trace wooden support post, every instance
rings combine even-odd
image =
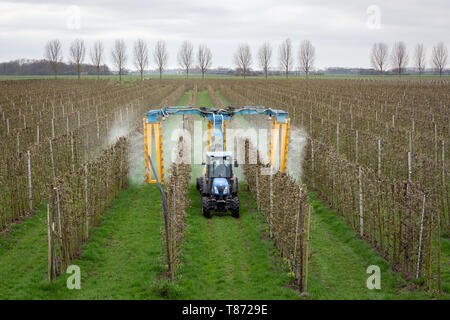
[[[423,237],[424,221],[425,213],[426,197],[424,193],[423,197],[422,212],[421,217],[420,228],[419,239],[418,256],[416,272],[416,278],[419,278],[420,274],[421,265],[422,261],[422,245]]]
[[[303,287],[304,292],[306,292],[308,287],[308,280],[309,260],[310,240],[310,234],[311,226],[310,228],[311,222],[311,205],[308,205],[308,212],[306,228],[306,237],[305,256],[305,260],[304,265],[305,263],[304,282],[304,289]]]
[[[260,212],[260,207],[259,190],[259,174],[260,168],[257,164],[256,167],[256,178],[255,176],[256,182],[256,197],[257,207],[257,211]]]
[[[379,180],[381,177],[381,139],[379,139],[377,140],[378,144],[378,169],[377,173]]]
[[[20,154],[20,134],[18,130],[17,132],[17,155],[19,158]]]
[[[411,156],[411,152],[408,152],[408,182],[411,183],[412,179],[412,169]]]
[[[274,235],[272,234],[273,230],[273,169],[271,165],[270,167],[270,173],[269,192],[269,205],[270,203],[269,212],[269,225],[270,237],[271,237]]]
[[[47,278],[49,281],[53,280],[56,276],[56,256],[55,258],[56,251],[54,245],[54,227],[53,212],[51,216],[50,211],[50,206],[51,205],[47,204],[47,224],[48,246],[48,259],[47,274]]]
[[[75,165],[74,148],[74,144],[73,133],[70,134],[71,146],[71,160],[72,172],[76,171],[75,170]]]
[[[100,134],[99,121],[97,117],[96,121],[97,131],[97,140],[100,140]]]
[[[31,212],[33,208],[32,199],[32,186],[31,167],[31,157],[30,150],[27,150],[27,160],[28,182],[29,200],[29,208],[30,212]]]
[[[297,215],[296,232],[294,243],[294,258],[293,260],[296,266],[299,289],[300,292],[303,292],[303,266],[304,258],[303,247],[304,243],[303,242],[304,238],[303,231],[303,214],[302,209],[301,192],[299,198]],[[297,246],[298,248],[299,263],[297,263],[296,259],[297,251]]]
[[[85,208],[86,226],[86,240],[89,236],[89,214],[88,187],[88,168],[86,163],[84,166],[85,179],[84,180],[84,188],[85,204]]]
[[[59,242],[60,248],[61,251],[62,250],[62,232],[61,219],[60,202],[59,193],[57,188],[54,188],[56,199],[56,207],[58,223]],[[62,255],[62,254],[60,250],[61,257]]]
[[[339,121],[337,124],[336,135],[337,133],[336,146],[336,151],[339,156],[339,142],[340,144],[339,139],[340,132],[339,127]]]
[[[360,232],[361,238],[364,234],[364,225],[363,206],[363,200],[362,181],[362,175],[361,168],[362,167],[358,166],[358,173],[359,191],[359,202],[360,220]]]
[[[434,139],[435,155],[435,160],[437,163],[438,159],[438,155],[437,140],[437,125],[438,124],[434,123]]]
[[[55,167],[54,163],[53,150],[52,141],[50,138],[49,143],[50,156],[52,169],[53,176],[53,180],[57,179],[56,178]]]

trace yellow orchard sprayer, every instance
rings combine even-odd
[[[207,121],[207,148],[204,175],[197,178],[197,188],[200,192],[202,197],[202,210],[205,217],[211,218],[211,211],[231,211],[233,217],[239,217],[238,178],[233,174],[233,168],[238,166],[237,160],[233,160],[233,154],[227,151],[226,134],[226,125],[235,115],[265,115],[271,122],[269,144],[269,164],[274,165],[279,158],[280,172],[286,171],[290,121],[287,112],[263,107],[249,106],[238,108],[229,107],[220,109],[185,106],[167,107],[157,110],[150,110],[144,120],[144,135],[146,178],[146,183],[160,183],[164,181],[163,121],[171,115],[198,115]],[[153,148],[156,154],[156,167],[154,165]]]

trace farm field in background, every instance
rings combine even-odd
[[[0,288],[0,299],[390,299],[448,299],[450,293],[449,140],[449,120],[450,84],[448,78],[403,76],[400,80],[395,76],[313,76],[309,79],[274,77],[206,77],[164,76],[162,80],[156,75],[140,81],[138,76],[123,76],[124,84],[117,83],[115,76],[85,77],[80,82],[66,75],[55,80],[38,77],[10,77],[0,76],[0,80],[23,79],[19,81],[0,81]],[[270,176],[276,185],[259,173],[264,163],[240,165],[241,216],[238,220],[226,215],[218,215],[209,220],[202,217],[200,196],[191,184],[185,191],[182,186],[195,180],[199,170],[195,164],[184,167],[168,160],[165,164],[167,177],[163,187],[167,194],[169,206],[169,239],[165,239],[161,199],[156,185],[145,183],[142,119],[148,110],[173,105],[195,105],[205,107],[265,106],[289,112],[291,136],[288,153],[288,173]],[[70,265],[81,266],[81,290],[68,290],[66,268]],[[366,269],[372,265],[381,267],[381,290],[368,290]],[[174,118],[162,123],[168,128],[185,127],[191,134],[194,118]],[[305,193],[291,201],[277,183]],[[254,119],[232,120],[232,124],[241,128],[261,125]],[[182,144],[165,141],[168,153]],[[298,214],[299,205],[312,209],[310,215]],[[300,252],[297,243],[299,229],[303,235]],[[166,242],[173,261],[168,264]]]

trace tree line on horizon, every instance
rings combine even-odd
[[[388,44],[381,42],[375,43],[372,47],[370,58],[371,64],[375,70],[379,71],[382,75],[390,65],[397,73],[400,77],[408,65],[409,59],[409,55],[405,44],[402,40],[394,43],[390,55],[389,52]],[[444,69],[447,63],[448,55],[448,50],[443,42],[440,42],[433,47],[430,61],[431,64],[441,77]],[[426,49],[422,43],[418,43],[414,49],[413,60],[413,64],[420,76],[424,73],[426,64]]]
[[[85,62],[87,50],[84,40],[76,39],[70,44],[69,53],[69,65],[63,62],[62,43],[57,39],[46,42],[44,60],[37,61],[37,66],[29,67],[30,63],[22,63],[18,60],[0,64],[0,72],[7,74],[8,70],[28,70],[33,69],[33,73],[38,69],[39,74],[43,74],[44,66],[49,67],[55,78],[60,74],[75,74],[80,78],[83,73],[96,74],[98,78],[102,74],[112,74],[105,62],[105,49],[102,41],[96,41],[89,50],[90,64]],[[297,70],[303,71],[307,79],[314,66],[316,55],[315,48],[309,40],[303,40],[299,45],[296,57],[294,51],[292,42],[288,37],[278,46],[278,63],[279,69],[288,79],[290,73],[294,70],[295,58],[297,59]],[[406,46],[403,41],[397,41],[390,52],[387,44],[382,42],[375,43],[372,47],[370,54],[370,62],[375,71],[382,75],[386,73],[389,66],[401,77],[409,63],[409,57]],[[165,40],[158,40],[151,53],[147,43],[141,39],[137,39],[132,49],[132,62],[140,74],[141,80],[149,66],[151,58],[161,79],[167,65],[169,54]],[[178,64],[188,78],[191,71],[195,68],[204,76],[211,67],[212,61],[212,52],[205,44],[199,45],[196,52],[190,41],[184,41],[178,50],[177,57]],[[246,77],[251,74],[252,67],[254,63],[252,52],[248,43],[240,43],[233,56],[233,62],[236,68],[236,74]],[[118,70],[119,80],[127,72],[125,66],[129,59],[124,39],[116,39],[110,53],[114,67]],[[266,79],[274,63],[272,46],[269,42],[265,42],[258,48],[256,64],[263,70]],[[447,63],[448,51],[443,42],[440,42],[433,47],[430,63],[441,77]],[[417,44],[414,51],[413,64],[420,76],[424,73],[426,64],[426,51],[423,44]]]
[[[45,59],[18,59],[0,63],[0,75],[29,76],[38,76],[49,75],[49,62]],[[77,72],[71,63],[60,62],[58,68],[58,75],[77,75]],[[96,67],[88,63],[84,63],[80,66],[82,71],[80,75],[96,75],[97,73]],[[113,74],[110,69],[106,64],[100,66],[99,75],[111,75]]]
[[[165,40],[158,40],[153,50],[150,54],[148,45],[144,40],[139,39],[134,42],[132,53],[133,64],[139,72],[142,80],[144,72],[148,69],[151,54],[161,80],[163,73],[166,69],[169,55]],[[203,78],[211,67],[212,61],[212,54],[210,49],[204,44],[198,46],[196,54],[194,51],[194,47],[190,41],[184,41],[178,51],[177,56],[178,63],[188,78],[191,70],[195,67],[199,69]],[[253,64],[253,60],[250,46],[245,43],[240,43],[234,55],[233,59],[237,72],[245,78],[249,73]],[[58,68],[63,60],[62,45],[58,38],[47,42],[45,49],[45,58],[48,63],[56,79],[58,73]],[[313,66],[315,58],[315,49],[309,40],[303,40],[300,45],[298,55],[299,68],[308,76]],[[116,39],[111,50],[111,57],[114,65],[118,71],[120,82],[128,59],[127,48],[124,39]],[[83,40],[76,39],[70,44],[69,61],[74,67],[79,79],[81,74],[82,65],[86,55],[86,46]],[[284,70],[287,79],[294,63],[294,56],[291,39],[287,38],[279,47],[279,58],[280,68]],[[272,46],[267,41],[259,48],[258,55],[259,66],[263,69],[266,79],[272,62]],[[104,62],[105,56],[104,47],[102,41],[96,41],[90,50],[89,54],[92,65],[96,67],[98,76],[101,63]]]

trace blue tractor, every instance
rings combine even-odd
[[[232,153],[224,151],[216,151],[216,144],[220,150],[226,150],[226,122],[231,120],[235,115],[266,115],[271,122],[269,150],[270,163],[275,163],[275,159],[278,153],[280,158],[280,172],[286,172],[288,142],[290,121],[286,111],[256,106],[246,106],[238,108],[228,107],[219,109],[187,106],[177,106],[175,107],[167,107],[157,110],[150,110],[144,120],[144,141],[146,160],[146,181],[150,183],[159,183],[164,181],[164,163],[162,137],[162,121],[171,115],[197,115],[202,117],[207,121],[208,133],[208,149],[203,176],[198,178],[196,182],[202,197],[202,211],[204,216],[208,218],[212,217],[211,211],[222,212],[231,211],[233,217],[239,218],[238,178],[233,174],[233,168],[238,166],[237,161],[233,162]],[[156,151],[156,161],[158,172],[152,167],[152,151],[154,147]],[[278,142],[280,147],[278,152]]]
[[[211,211],[222,212],[231,211],[231,215],[237,219],[239,216],[238,179],[233,173],[233,167],[239,167],[236,160],[233,165],[232,154],[229,152],[207,152],[204,173],[202,177],[197,178],[197,188],[200,192],[202,197],[202,213],[207,218],[211,218],[212,214]]]

